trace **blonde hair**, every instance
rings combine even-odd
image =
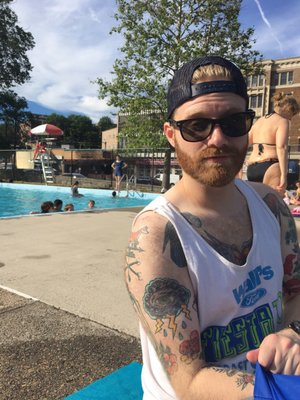
[[[195,70],[193,74],[191,83],[196,83],[204,80],[213,78],[214,79],[220,79],[224,78],[230,80],[232,80],[232,76],[230,71],[224,67],[219,65],[211,64],[210,65],[202,66]]]
[[[296,99],[292,95],[281,93],[277,93],[273,96],[274,106],[274,111],[276,108],[278,109],[293,116],[297,114],[300,110],[300,108],[298,103]]]

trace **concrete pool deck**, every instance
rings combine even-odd
[[[128,210],[35,216],[13,219],[0,219],[1,254],[0,259],[0,285],[37,299],[47,304],[99,323],[122,332],[138,337],[137,321],[123,281],[123,267],[125,250],[133,220],[136,214],[137,209]]]

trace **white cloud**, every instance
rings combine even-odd
[[[272,19],[272,24],[276,37],[280,38],[281,46],[277,46],[274,42],[274,35],[270,34],[270,30],[266,24],[257,25],[255,28],[255,36],[257,40],[255,48],[262,52],[265,59],[273,59],[291,57],[299,57],[300,55],[299,48],[300,50],[300,34],[298,29],[300,8],[300,1],[298,6],[298,4],[287,13],[283,12],[281,15],[277,14]],[[288,21],[288,23],[284,23],[283,21]]]
[[[258,8],[260,14],[263,21],[267,26],[270,30],[271,34],[272,35],[274,40],[276,41],[279,46],[280,51],[281,53],[283,52],[282,45],[276,34],[274,32],[273,27],[272,27],[270,22],[265,15],[265,14],[259,1],[260,0],[254,0]]]
[[[113,61],[119,56],[117,50],[120,45],[120,37],[108,34],[115,22],[112,17],[114,12],[111,1],[102,4],[96,0],[41,0],[37,1],[27,0],[19,0],[14,2],[12,6],[17,14],[21,26],[33,34],[36,44],[35,48],[28,53],[30,60],[34,68],[31,74],[31,80],[17,89],[18,93],[28,100],[35,101],[46,107],[64,111],[74,111],[83,113],[91,118],[96,122],[104,113],[109,114],[110,109],[104,100],[97,100],[97,85],[91,82],[99,77],[110,79]]]
[[[116,34],[110,35],[110,30],[116,23],[113,16],[116,11],[115,0],[14,0],[11,6],[16,12],[21,26],[32,33],[35,39],[36,45],[34,49],[28,53],[31,62],[34,68],[31,74],[32,79],[27,83],[16,89],[20,95],[24,96],[27,100],[36,102],[46,107],[60,111],[81,112],[88,116],[96,123],[102,115],[109,115],[111,108],[107,106],[106,101],[97,99],[98,89],[97,85],[92,82],[97,78],[111,79],[111,73],[116,58],[120,57],[118,50],[122,43],[122,37]],[[243,0],[243,11],[244,27],[255,26],[256,48],[264,54],[265,58],[278,58],[299,56],[300,36],[298,28],[300,11],[300,0],[289,0],[289,7],[283,7],[281,0]]]

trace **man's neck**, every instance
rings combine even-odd
[[[240,202],[242,194],[240,192],[233,181],[225,186],[219,187],[214,187],[201,184],[188,176],[184,176],[173,189],[166,193],[166,198],[172,202],[175,206],[181,210],[192,209],[200,209],[209,211],[213,211],[220,214],[233,214]]]

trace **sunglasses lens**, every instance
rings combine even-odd
[[[245,113],[240,113],[232,115],[230,117],[222,119],[222,120],[221,124],[220,122],[221,128],[224,134],[230,137],[239,137],[244,135],[247,134],[250,129],[252,125],[252,119],[250,115]]]
[[[214,126],[217,125],[221,127],[223,134],[229,137],[238,137],[243,136],[248,133],[252,125],[253,120],[255,113],[251,111],[233,114],[227,117],[219,119],[213,120],[215,119],[201,118],[178,121],[174,121],[179,128],[182,136],[184,140],[191,142],[197,142],[205,140],[212,132]]]
[[[212,124],[211,124],[210,120],[203,118],[198,118],[200,119],[188,120],[183,122],[181,126],[181,132],[184,139],[191,142],[203,141],[204,140],[208,137],[211,131]]]

